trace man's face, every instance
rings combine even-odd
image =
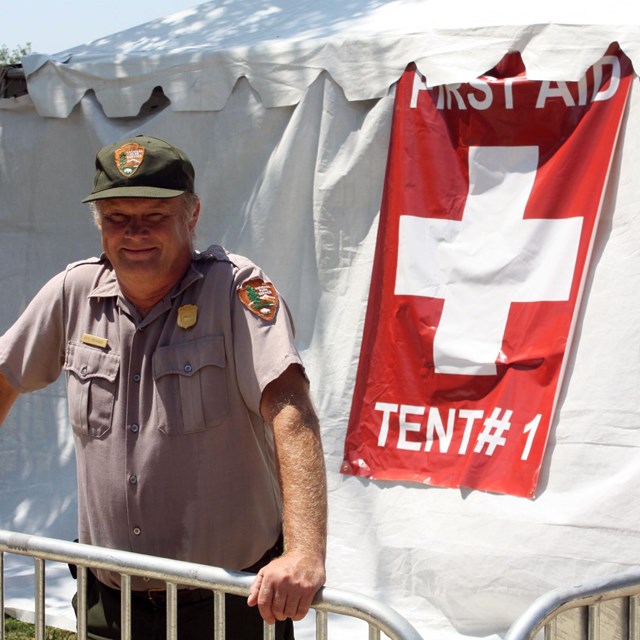
[[[119,281],[127,281],[127,288],[155,286],[159,289],[170,288],[180,280],[190,262],[192,250],[191,235],[197,223],[199,208],[197,204],[193,216],[189,219],[184,210],[184,196],[168,199],[136,198],[113,198],[100,201],[98,225],[101,231],[103,250],[113,266]]]

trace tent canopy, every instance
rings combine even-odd
[[[617,41],[630,59],[640,62],[640,20],[619,0],[607,4],[607,11],[595,3],[552,2],[510,3],[498,0],[464,5],[426,0],[332,0],[320,3],[309,0],[249,0],[245,2],[213,1],[52,56],[33,54],[23,59],[31,96],[41,116],[66,117],[87,91],[93,90],[108,117],[135,117],[156,86],[161,86],[176,111],[222,110],[239,78],[246,77],[267,107],[296,105],[312,82],[325,70],[352,101],[382,98],[409,63],[415,61],[431,86],[472,80],[496,65],[507,51],[520,51],[530,79],[578,80],[590,65],[601,56],[611,42]]]

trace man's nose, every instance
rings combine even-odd
[[[125,229],[125,233],[128,235],[142,235],[148,233],[148,225],[146,221],[143,216],[131,216]]]

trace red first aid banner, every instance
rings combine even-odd
[[[509,54],[494,71],[468,84],[429,88],[416,68],[408,68],[398,85],[374,265],[357,378],[346,440],[342,472],[371,478],[411,481],[445,487],[466,487],[521,496],[534,497],[591,250],[595,230],[632,77],[631,63],[614,45],[580,82],[544,82],[527,80],[518,54]]]

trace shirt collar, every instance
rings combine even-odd
[[[203,252],[194,251],[192,255],[192,261],[187,271],[179,283],[174,287],[169,296],[173,299],[194,283],[204,277],[199,268],[201,263],[211,260],[229,260],[227,252],[221,247],[217,245],[213,245]],[[121,293],[114,269],[106,257],[103,252],[99,258],[104,267],[105,275],[101,278],[99,282],[90,292],[88,298],[118,297]]]

